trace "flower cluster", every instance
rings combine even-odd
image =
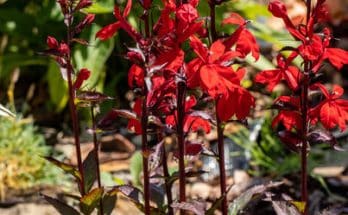
[[[300,100],[298,92],[304,81],[304,73],[309,73],[310,90],[320,90],[324,96],[320,103],[315,103],[308,108],[308,113],[309,121],[313,124],[320,122],[327,129],[333,129],[337,125],[343,131],[346,127],[348,102],[338,98],[342,96],[343,92],[342,88],[335,85],[331,93],[327,90],[324,85],[315,82],[314,78],[317,74],[322,65],[324,60],[328,60],[336,69],[340,70],[344,64],[348,64],[348,52],[338,48],[330,48],[330,42],[332,38],[330,30],[326,27],[320,32],[315,32],[315,25],[326,21],[327,17],[327,12],[325,7],[324,0],[319,0],[313,8],[307,25],[301,25],[295,26],[287,14],[285,5],[279,1],[272,1],[269,6],[270,12],[276,17],[283,19],[286,27],[289,32],[295,40],[301,42],[298,47],[291,49],[291,53],[287,57],[281,53],[277,57],[277,68],[272,70],[266,70],[261,72],[256,76],[255,81],[267,85],[267,89],[272,91],[275,86],[283,80],[294,93],[291,98],[287,97],[278,98],[275,103],[282,103],[280,112],[273,122],[274,127],[280,123],[284,125],[286,130],[291,130],[296,127],[297,133],[301,131],[302,126],[301,122],[302,120]],[[304,70],[292,65],[293,60],[299,56],[301,57],[308,67]]]

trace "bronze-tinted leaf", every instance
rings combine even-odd
[[[59,200],[48,196],[43,194],[41,194],[47,202],[48,202],[62,215],[68,215],[66,214],[73,215],[80,215],[80,214],[77,210],[63,202]]]
[[[51,157],[44,157],[45,159],[61,169],[65,172],[73,176],[79,181],[81,180],[81,176],[78,170],[73,166],[57,160]]]
[[[103,188],[95,188],[85,195],[80,199],[80,204],[81,210],[84,214],[88,215],[92,213],[95,208],[96,208],[102,197],[104,192]]]
[[[94,150],[90,151],[86,158],[83,162],[84,178],[84,189],[86,193],[90,193],[89,192],[93,185],[96,179],[97,165],[95,158],[95,153],[98,153]]]

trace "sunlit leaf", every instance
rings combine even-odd
[[[91,214],[96,207],[100,202],[100,200],[102,197],[104,191],[103,188],[95,188],[85,195],[80,199],[80,203],[81,211],[85,214]]]
[[[63,162],[57,160],[51,157],[44,157],[45,159],[61,169],[65,172],[73,176],[79,181],[81,180],[81,176],[79,172],[73,165],[67,164]]]
[[[10,117],[14,118],[15,116],[16,115],[2,105],[0,103],[0,116],[9,117]]]

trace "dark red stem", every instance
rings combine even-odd
[[[226,194],[226,177],[225,162],[224,143],[224,137],[222,123],[218,115],[217,102],[219,101],[216,101],[216,114],[217,126],[218,146],[218,152],[219,158],[218,158],[220,174],[220,188],[221,196],[224,196],[221,203],[221,210],[223,215],[227,215],[228,213],[228,208]]]
[[[94,106],[92,103],[91,108],[92,128],[93,130],[93,139],[95,154],[95,160],[97,168],[96,172],[97,178],[98,189],[99,188],[103,187],[101,185],[100,169],[99,154],[99,146],[100,144],[98,142],[96,132],[96,124],[94,112]],[[102,212],[104,211],[103,208],[102,199],[100,199],[99,206],[99,214],[101,215],[105,214]]]
[[[216,25],[215,8],[216,6],[214,2],[213,1],[215,0],[210,0],[209,4],[210,8],[210,27],[212,42],[216,41],[218,38],[217,32],[216,29]]]
[[[145,81],[144,82],[143,92],[144,96],[142,106],[141,126],[142,128],[142,145],[143,161],[143,165],[144,187],[144,197],[145,211],[145,215],[150,215],[151,211],[150,208],[150,187],[149,166],[149,155],[147,135],[148,118],[147,101],[148,92],[147,87]],[[150,12],[146,11],[145,11],[144,15],[145,31],[145,37],[148,38],[150,37],[149,13]],[[146,53],[146,60],[148,63],[149,54],[150,53]],[[147,71],[146,69],[145,67],[145,71]],[[145,76],[146,78],[146,73]]]
[[[309,82],[311,70],[311,64],[310,62],[305,60],[304,65],[304,75],[302,87],[301,92],[301,97],[302,131],[302,136],[301,159],[301,201],[305,203],[305,208],[303,214],[303,215],[307,215],[308,213],[308,191],[307,178],[308,180],[307,171],[307,159],[308,151],[307,153],[308,143],[307,139],[308,129],[308,105],[309,107],[308,96]],[[307,10],[307,14],[306,19],[308,24],[311,14],[311,0],[307,0],[306,3]]]
[[[148,120],[147,101],[147,90],[145,85],[144,90],[144,96],[142,106],[141,126],[142,128],[142,144],[143,162],[143,166],[144,186],[144,193],[145,209],[145,213],[146,215],[150,215],[150,187],[149,170],[148,166],[149,160],[149,152],[148,148],[147,131]]]
[[[169,180],[170,175],[169,173],[167,161],[167,156],[165,147],[165,143],[163,142],[162,147],[162,162],[163,172],[165,183],[167,200],[168,208],[168,215],[174,215],[174,212],[172,207],[171,206],[173,202],[172,194],[171,189],[172,188],[170,183]],[[158,136],[158,143],[161,141],[163,141],[163,139],[161,132],[162,131],[159,131]]]
[[[224,142],[223,126],[221,121],[219,117],[218,110],[217,106],[218,100],[216,100],[216,108],[215,108],[217,124],[218,146],[218,154],[219,156],[218,160],[220,173],[220,188],[221,196],[224,196],[221,203],[221,210],[223,215],[227,215],[228,213],[228,207],[226,195],[226,176],[225,163]],[[216,7],[215,3],[211,0],[209,3],[210,7],[210,29],[211,33],[212,43],[216,41],[218,37],[216,30],[215,17],[215,7]]]
[[[307,128],[308,116],[307,111],[308,113],[308,93],[309,77],[305,67],[304,81],[302,87],[301,96],[302,106],[301,110],[302,114],[302,137],[301,158],[301,199],[305,204],[305,209],[303,215],[307,215],[308,201],[307,180],[307,149],[308,145],[307,138],[308,129]],[[308,63],[307,62],[304,66],[308,68]]]
[[[82,160],[79,133],[78,116],[76,106],[74,100],[75,102],[75,91],[73,87],[72,78],[72,74],[73,70],[71,60],[71,52],[72,46],[71,48],[72,34],[71,26],[72,20],[72,14],[69,14],[67,28],[67,43],[69,47],[70,50],[66,57],[67,65],[68,90],[69,92],[69,105],[72,122],[74,137],[77,159],[78,166],[78,170],[81,176],[79,187],[80,187],[80,192],[82,196],[85,195],[84,182],[84,175],[83,164]],[[72,11],[72,8],[69,10]]]
[[[185,160],[185,140],[184,131],[183,126],[184,128],[185,107],[185,96],[186,86],[184,82],[180,81],[178,84],[177,93],[177,134],[178,141],[179,155],[179,202],[185,202],[186,200],[186,185]]]

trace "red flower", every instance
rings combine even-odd
[[[226,49],[230,49],[233,45],[236,45],[236,49],[240,54],[239,58],[240,57],[246,57],[250,52],[256,61],[258,59],[260,55],[259,52],[259,47],[254,36],[250,33],[246,27],[246,26],[248,22],[242,18],[239,14],[235,13],[231,13],[230,17],[224,19],[222,23],[223,25],[228,24],[239,25],[238,29],[224,42]]]
[[[277,116],[273,119],[272,123],[272,127],[274,128],[279,124],[280,124],[284,125],[285,129],[289,131],[290,131],[294,128],[298,129],[296,130],[301,130],[302,126],[302,119],[301,115],[298,111],[300,110],[300,101],[298,97],[282,96],[273,102],[275,106],[279,106],[281,110],[279,112]]]
[[[320,89],[325,97],[325,100],[323,101],[317,106],[312,110],[312,115],[319,117],[320,121],[326,129],[332,129],[338,126],[343,132],[346,128],[346,123],[348,120],[348,101],[343,99],[339,99],[343,94],[344,91],[343,88],[337,85],[334,85],[332,92],[333,93],[329,93],[327,89],[321,84],[317,83],[312,87],[316,87]]]
[[[257,74],[255,78],[255,82],[268,85],[267,88],[271,92],[277,84],[279,84],[280,81],[285,80],[287,84],[290,88],[291,90],[295,90],[298,88],[298,84],[301,79],[301,74],[297,67],[293,66],[290,65],[291,61],[296,57],[296,53],[294,51],[294,55],[291,56],[287,59],[285,59],[280,53],[277,57],[277,63],[278,65],[276,69],[269,70],[265,70]]]
[[[90,71],[88,69],[84,68],[80,70],[75,81],[73,87],[75,88],[73,89],[78,89],[82,86],[83,82],[89,78],[90,76]]]
[[[291,21],[287,14],[285,4],[277,0],[273,1],[269,4],[269,9],[272,14],[277,17],[282,18],[284,22],[287,29],[293,37],[297,40],[301,41],[302,43],[298,48],[298,53],[302,56],[304,60],[308,61],[312,61],[312,71],[315,72],[319,69],[323,60],[328,59],[332,65],[339,69],[345,64],[348,64],[348,52],[341,49],[333,48],[329,48],[331,37],[330,29],[324,28],[323,32],[323,36],[319,34],[314,34],[314,24],[321,22],[327,19],[327,11],[324,4],[325,0],[319,0],[313,9],[307,26],[303,26],[301,25],[296,27]]]
[[[48,36],[47,39],[47,44],[50,49],[58,49],[59,45],[58,41],[53,37],[52,36]]]
[[[143,87],[144,85],[144,75],[145,77],[144,70],[142,68],[135,64],[133,64],[129,70],[128,75],[128,84],[131,88],[138,87]]]
[[[254,100],[250,93],[248,92],[240,86],[240,81],[243,77],[245,73],[245,69],[239,69],[235,72],[230,65],[234,58],[240,56],[240,52],[227,50],[221,40],[215,41],[208,50],[200,40],[194,36],[189,37],[191,41],[190,45],[198,56],[198,57],[190,62],[187,67],[188,87],[197,87],[199,86],[212,97],[217,101],[217,108],[218,114],[221,120],[226,121],[234,115],[239,119],[245,118],[248,114],[250,110],[250,107],[254,105]]]
[[[196,112],[195,111],[191,109],[196,105],[196,100],[194,96],[190,96],[186,98],[185,107],[184,128],[184,132],[188,132],[191,131],[195,132],[199,130],[203,130],[206,133],[210,133],[211,128],[210,124],[208,120],[198,115],[194,114]],[[175,127],[176,126],[177,118],[177,114],[176,110],[173,114],[166,116],[165,120],[167,125],[171,127]]]
[[[130,36],[137,41],[141,38],[141,35],[134,30],[126,20],[125,18],[129,15],[132,5],[132,0],[128,0],[127,3],[126,7],[125,7],[122,15],[121,16],[120,10],[116,5],[114,8],[114,15],[117,20],[118,18],[118,21],[114,23],[107,25],[97,32],[96,37],[102,40],[104,40],[108,39],[113,36],[117,31],[120,28],[124,29],[129,35]]]

